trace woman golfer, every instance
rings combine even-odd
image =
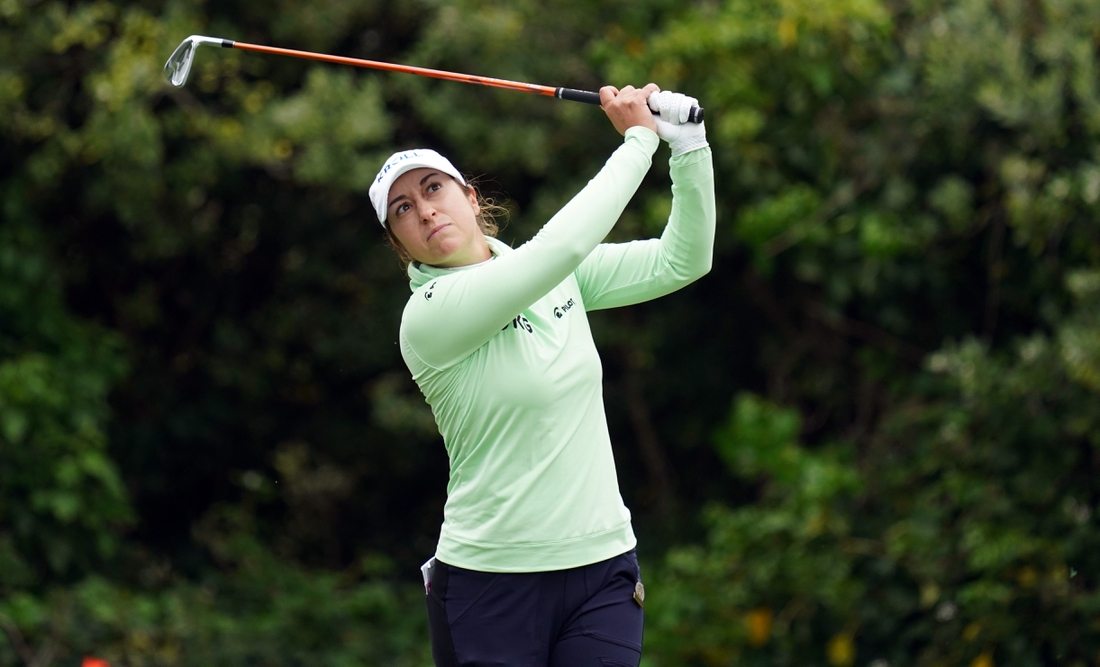
[[[603,110],[625,139],[594,178],[528,242],[515,250],[489,235],[476,193],[447,159],[425,148],[395,154],[383,166],[369,192],[373,207],[397,248],[408,257],[413,292],[403,313],[399,339],[402,355],[432,409],[450,458],[448,494],[436,556],[424,566],[433,657],[437,666],[581,667],[638,666],[641,654],[644,599],[630,518],[619,492],[602,399],[602,371],[585,312],[628,305],[663,296],[703,276],[710,268],[715,220],[711,154],[702,124],[684,122],[696,100],[649,85],[641,89],[604,87],[600,92]],[[673,203],[669,222],[660,239],[601,245],[648,171],[660,137],[670,142]]]

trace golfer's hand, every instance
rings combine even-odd
[[[694,123],[688,121],[690,110],[699,104],[695,98],[679,93],[668,91],[659,91],[650,95],[647,100],[649,109],[661,117],[656,121],[658,135],[669,143],[673,157],[707,146],[704,122]]]
[[[645,127],[657,133],[657,123],[647,101],[651,94],[659,92],[659,87],[652,82],[641,89],[637,89],[632,86],[627,86],[620,90],[612,86],[604,86],[599,90],[601,106],[617,131],[624,135],[627,129],[637,126]]]

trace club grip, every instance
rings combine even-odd
[[[559,99],[586,103],[599,106],[601,104],[599,94],[595,92],[579,90],[567,88],[557,88],[556,95]]]
[[[585,91],[561,87],[556,89],[555,96],[560,99],[581,102],[596,105],[600,105],[600,96],[597,92]],[[695,106],[691,108],[688,119],[690,122],[699,123],[703,121],[704,117],[704,108]]]

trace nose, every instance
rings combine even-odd
[[[434,217],[436,212],[433,206],[428,201],[420,200],[417,205],[419,219],[423,222],[429,221]]]

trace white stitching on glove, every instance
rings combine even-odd
[[[688,119],[691,108],[698,106],[698,100],[683,94],[670,91],[660,91],[650,95],[647,101],[651,110],[660,115],[656,120],[658,136],[669,143],[673,157],[707,146],[704,123],[691,123]]]

